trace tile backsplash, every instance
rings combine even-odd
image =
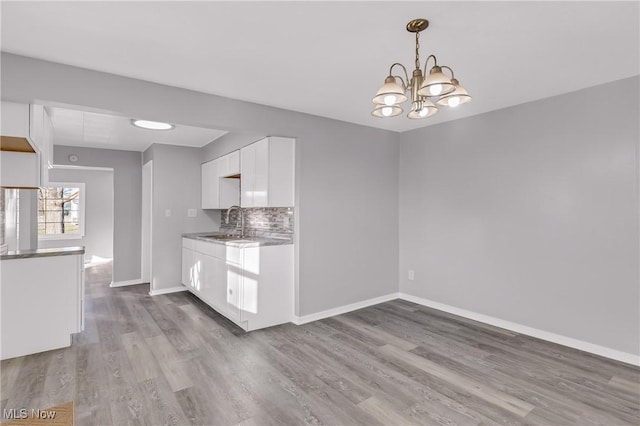
[[[294,209],[291,207],[279,207],[275,208],[244,208],[245,225],[245,229],[258,232],[259,233],[263,232],[292,235],[294,228]],[[226,222],[227,214],[227,210],[221,210],[221,230],[234,230],[238,221],[238,209],[231,210],[228,225]]]

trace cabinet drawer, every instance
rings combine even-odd
[[[226,246],[222,244],[215,243],[196,240],[192,240],[195,241],[194,250],[207,255],[210,256],[219,258],[224,259],[226,258]]]

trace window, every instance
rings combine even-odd
[[[50,186],[38,189],[38,237],[41,239],[54,239],[73,238],[78,239],[84,236],[84,183],[49,183]]]

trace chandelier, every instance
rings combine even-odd
[[[429,117],[438,112],[438,107],[454,107],[471,101],[471,97],[455,77],[452,69],[447,66],[439,66],[435,55],[428,55],[424,65],[424,71],[420,69],[419,48],[419,38],[420,32],[426,29],[429,25],[428,19],[415,19],[407,23],[406,30],[415,34],[415,67],[410,80],[406,69],[401,63],[394,63],[391,67],[382,87],[378,91],[372,101],[376,105],[371,115],[382,118],[396,116],[404,112],[401,104],[408,99],[406,94],[409,90],[411,94],[411,110],[406,116],[411,119],[417,119]],[[393,74],[395,67],[400,67],[404,72],[404,77]],[[432,58],[434,64],[426,77],[427,65]],[[451,73],[450,77],[445,74],[444,69]]]

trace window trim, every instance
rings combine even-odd
[[[44,240],[48,241],[55,240],[80,240],[85,237],[85,206],[86,202],[85,197],[85,183],[79,182],[49,182],[45,185],[43,185],[44,188],[53,187],[79,188],[79,194],[80,198],[79,203],[79,233],[69,234],[38,234],[38,240]],[[38,204],[40,199],[38,197]]]

